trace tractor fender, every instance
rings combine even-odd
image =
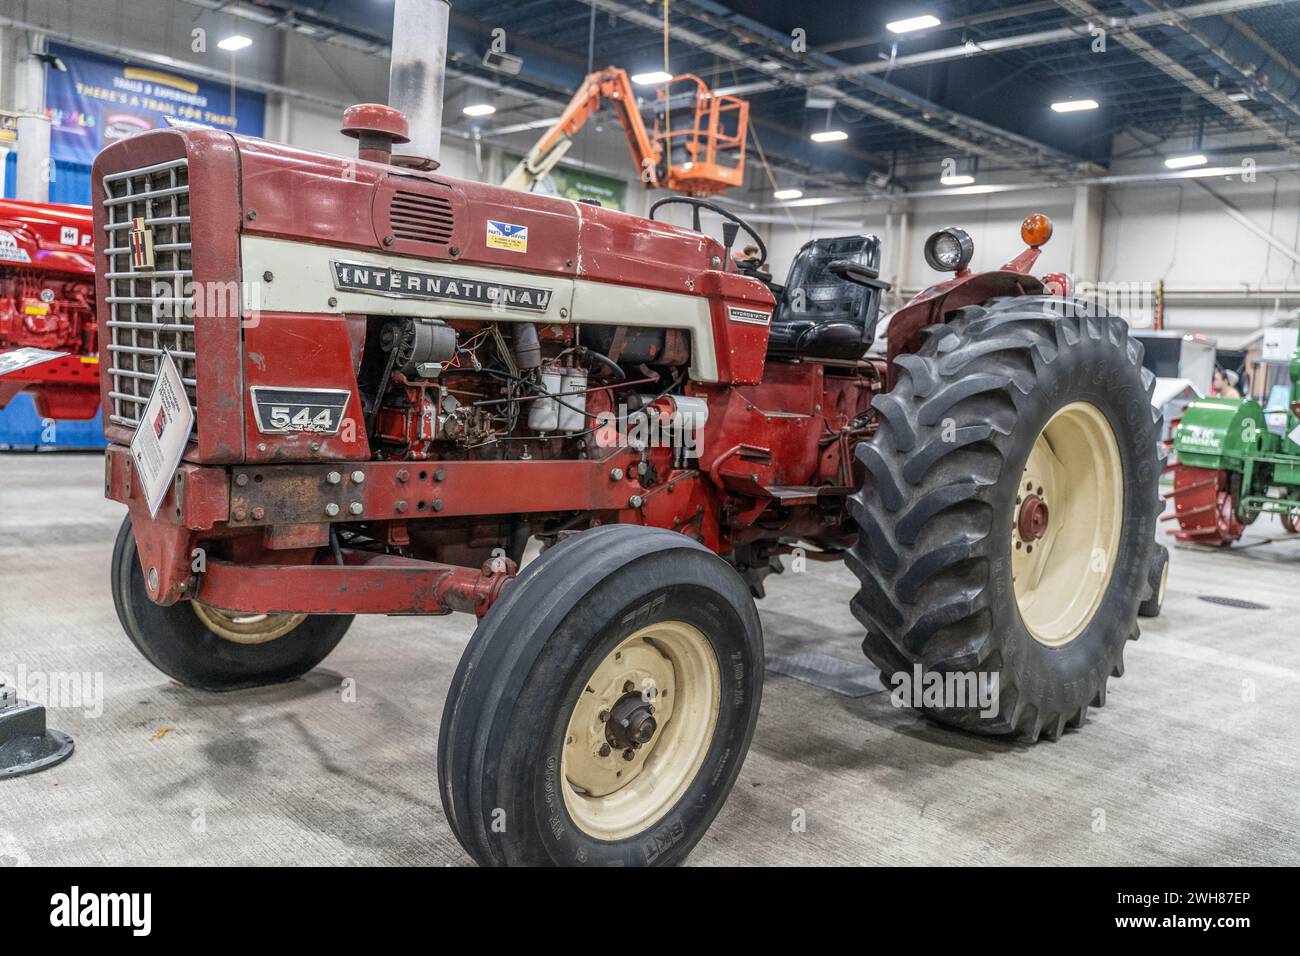
[[[1031,275],[1004,268],[999,270],[959,275],[924,290],[890,317],[888,337],[888,358],[891,369],[897,356],[917,351],[922,343],[922,332],[927,326],[945,321],[948,315],[968,305],[981,304],[998,297],[1043,294],[1045,290],[1042,281]]]
[[[1174,448],[1181,464],[1215,470],[1242,471],[1246,458],[1277,451],[1278,439],[1268,430],[1263,410],[1257,402],[1248,399],[1202,398],[1187,405],[1174,436]]]

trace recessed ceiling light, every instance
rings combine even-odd
[[[1165,164],[1168,168],[1175,169],[1182,169],[1205,165],[1208,161],[1206,156],[1202,154],[1189,154],[1191,155],[1173,156],[1166,158]]]
[[[774,190],[773,197],[778,200],[792,200],[801,198],[803,194],[801,190],[796,188],[787,188],[783,189]]]
[[[938,26],[942,23],[940,19],[930,13],[887,23],[886,27],[889,31],[900,34]]]
[[[466,105],[462,111],[466,116],[476,117],[490,115],[497,111],[494,105],[483,103]]]
[[[225,38],[218,42],[218,47],[224,50],[234,52],[251,46],[253,41],[249,38],[245,36],[236,34]]]
[[[633,83],[640,85],[654,85],[666,83],[672,79],[672,75],[662,70],[657,70],[643,73],[635,74],[631,77]]]
[[[940,182],[944,185],[949,186],[962,186],[974,184],[975,180],[972,175],[962,174],[952,174],[954,175],[941,176]]]
[[[1062,113],[1095,110],[1099,108],[1099,104],[1096,100],[1089,98],[1083,99],[1059,101],[1051,103],[1051,110]]]
[[[839,130],[825,130],[812,133],[810,137],[812,141],[819,143],[842,141],[847,139],[848,135],[845,131]]]

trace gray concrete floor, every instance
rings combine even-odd
[[[1165,612],[1127,652],[1127,676],[1111,683],[1108,705],[1059,741],[1026,748],[947,731],[892,707],[885,693],[852,699],[769,673],[755,743],[732,797],[690,860],[695,864],[1294,864],[1300,861],[1300,638],[1300,540],[1261,520],[1243,547],[1224,554],[1175,549]],[[96,454],[1,454],[0,459],[0,674],[86,673],[102,680],[103,706],[54,707],[50,724],[75,736],[76,754],[53,771],[0,782],[0,864],[462,864],[468,861],[447,828],[437,794],[434,755],[443,697],[472,622],[465,618],[361,618],[324,666],[290,686],[213,696],[177,687],[138,656],[118,627],[107,586],[110,549],[124,509],[102,499],[102,459]],[[847,609],[855,581],[842,567],[813,564],[806,573],[773,577],[761,608],[769,656],[811,649],[857,663],[860,630]],[[1268,610],[1239,610],[1198,600],[1210,594],[1267,604]],[[354,683],[355,703],[340,691],[346,678]]]

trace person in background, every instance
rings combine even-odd
[[[1237,373],[1215,366],[1211,388],[1211,396],[1240,399],[1241,395],[1237,388],[1238,377]]]

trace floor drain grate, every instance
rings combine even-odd
[[[1264,604],[1242,599],[1213,595],[1203,595],[1198,598],[1208,603],[1247,610],[1270,610],[1269,606]]]
[[[767,659],[766,669],[771,672],[784,675],[841,695],[851,697],[861,697],[884,691],[878,670],[870,664],[850,662],[828,655],[812,652],[805,652],[792,655]]]

